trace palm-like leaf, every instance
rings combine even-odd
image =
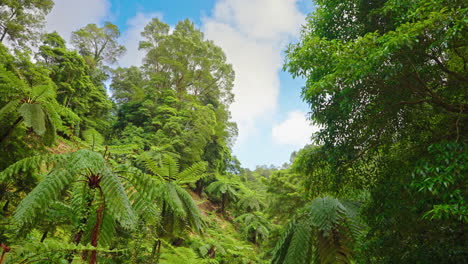
[[[13,217],[19,226],[34,222],[37,216],[48,209],[52,203],[58,199],[65,189],[77,185],[71,183],[84,178],[84,175],[91,171],[95,174],[101,175],[101,185],[105,200],[106,211],[124,227],[131,228],[136,222],[135,216],[127,196],[119,179],[110,169],[101,155],[95,152],[87,150],[82,150],[64,155],[54,165],[52,170],[46,174],[36,187],[26,196],[18,206]],[[7,175],[17,170],[24,162],[20,162],[5,170],[2,174]],[[76,200],[75,205],[84,204],[82,197],[71,198],[72,202]],[[73,191],[72,193],[81,195],[82,192]]]
[[[270,225],[269,221],[260,213],[246,213],[237,217],[234,221],[241,224],[241,229],[245,237],[255,243],[259,243],[259,240],[263,240],[267,239],[269,235]]]
[[[289,263],[311,263],[311,262],[324,264],[331,263],[352,263],[353,255],[353,244],[359,233],[360,228],[356,218],[356,214],[351,206],[346,206],[337,199],[329,197],[316,198],[310,205],[308,212],[290,223],[287,227],[282,237],[275,248],[272,263],[276,264]]]
[[[172,236],[176,229],[181,229],[190,228],[197,232],[202,230],[203,223],[201,215],[198,208],[190,195],[181,185],[193,182],[202,177],[205,170],[205,163],[201,162],[195,164],[179,173],[179,165],[176,159],[171,156],[164,156],[161,162],[161,166],[158,166],[157,161],[144,154],[141,158],[147,170],[153,173],[158,178],[153,178],[152,190],[146,190],[146,192],[151,193],[155,200],[159,202],[162,206],[162,210],[161,214],[162,220],[162,228],[159,235],[166,236]]]

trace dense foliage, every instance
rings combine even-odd
[[[280,168],[259,165],[255,170],[243,168],[231,150],[238,128],[230,119],[229,105],[235,100],[232,91],[235,74],[223,51],[211,41],[189,20],[180,21],[173,28],[154,17],[143,30],[139,47],[145,54],[142,66],[114,67],[126,50],[120,43],[118,26],[108,22],[102,25],[90,24],[73,32],[69,46],[57,32],[41,33],[45,17],[54,5],[50,0],[11,0],[0,4],[0,263],[273,263],[277,264],[342,263],[468,263],[466,246],[468,153],[467,148],[467,4],[460,0],[315,0],[316,8],[308,17],[299,42],[288,46],[284,70],[307,81],[301,96],[311,107],[310,119],[322,128],[313,136],[314,142],[291,154],[291,160]]]

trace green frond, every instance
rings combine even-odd
[[[47,260],[47,263],[67,263],[66,256],[68,252],[83,251],[89,251],[94,250],[105,253],[116,253],[124,251],[115,249],[112,250],[100,247],[95,247],[88,245],[76,245],[71,243],[67,243],[62,240],[54,239],[47,239],[41,243],[38,241],[33,241],[12,247],[12,251],[5,255],[6,256],[5,263],[46,263],[41,261]],[[79,261],[80,257],[76,256],[76,260]]]
[[[9,180],[18,174],[26,172],[37,172],[45,169],[53,163],[58,161],[64,158],[64,156],[58,155],[37,155],[35,156],[29,157],[21,160],[11,165],[0,173],[0,182],[5,182]]]
[[[180,218],[184,218],[187,217],[187,213],[186,213],[184,205],[177,191],[178,186],[173,183],[169,182],[167,182],[162,184],[159,188],[160,188],[161,197],[158,199],[165,203],[168,209]]]
[[[43,137],[44,144],[47,146],[50,146],[54,144],[56,140],[56,128],[55,123],[51,116],[49,112],[47,112],[46,115],[46,129],[44,134]]]
[[[206,261],[208,260],[204,260],[198,257],[196,253],[190,248],[180,247],[174,247],[168,243],[165,243],[164,247],[170,249],[166,252],[163,252],[162,256],[161,254],[161,263],[174,264],[186,263],[195,264],[199,264],[210,263]]]
[[[202,230],[204,225],[202,217],[199,209],[188,192],[184,189],[179,186],[176,186],[176,190],[180,199],[182,202],[185,211],[187,216],[185,220],[188,222],[190,227],[196,232],[200,233]]]
[[[18,107],[20,103],[20,100],[12,100],[9,102],[0,109],[0,120],[3,119],[4,116],[13,112],[15,112]]]
[[[206,192],[211,194],[217,197],[221,197],[221,195],[226,194],[227,194],[231,201],[232,200],[237,200],[238,196],[238,192],[239,184],[236,182],[223,178],[218,178],[218,181],[216,181],[207,186],[206,191]]]
[[[253,194],[249,194],[247,195],[243,195],[239,200],[237,204],[238,204],[238,207],[245,211],[251,212],[254,211],[260,211],[264,206],[263,202],[259,199],[258,195]]]
[[[194,164],[190,167],[186,169],[178,174],[176,182],[179,184],[183,184],[196,182],[198,180],[204,176],[203,174],[206,170],[206,163],[204,162],[199,162]]]
[[[147,169],[156,176],[160,178],[161,179],[163,179],[163,177],[168,177],[169,173],[168,168],[164,166],[165,167],[160,167],[158,163],[153,159],[145,155],[142,155],[140,158],[143,162],[145,166],[146,170]]]
[[[271,263],[274,264],[281,264],[286,263],[285,261],[286,255],[291,244],[291,241],[294,234],[296,222],[296,220],[291,220],[286,226],[284,230],[273,251],[274,253]]]
[[[113,172],[108,169],[104,169],[101,173],[102,173],[101,187],[106,198],[106,209],[108,209],[110,213],[123,227],[131,229],[135,226],[136,222],[136,217],[133,210],[127,195],[119,178]]]
[[[104,136],[103,136],[97,131],[93,128],[90,128],[82,132],[83,139],[84,139],[87,144],[89,144],[94,150],[97,146],[101,146],[104,142]]]
[[[309,210],[297,220],[290,223],[286,229],[281,239],[274,250],[275,254],[272,263],[276,264],[285,263],[308,263],[312,260],[316,263],[328,264],[329,263],[353,263],[353,245],[360,231],[360,226],[356,219],[356,207],[346,207],[337,199],[330,197],[324,197],[322,198],[317,198],[308,206]]]
[[[43,180],[20,202],[13,216],[15,223],[19,226],[33,222],[38,214],[46,210],[59,196],[66,186],[72,182],[75,176],[63,167],[58,169],[54,169],[50,174],[44,176]]]
[[[291,238],[289,247],[283,263],[294,264],[308,264],[311,262],[312,254],[311,255],[312,249],[312,242],[313,230],[311,225],[306,222],[300,221],[296,223],[294,228],[294,232]]]
[[[42,101],[56,97],[56,94],[54,88],[50,85],[38,85],[31,88],[31,96],[34,102],[39,100]]]
[[[168,155],[166,155],[163,159],[162,161],[163,167],[167,168],[167,172],[168,174],[163,176],[167,176],[171,178],[176,178],[179,173],[179,165],[178,161],[174,158]]]
[[[125,145],[112,145],[108,146],[108,152],[111,154],[118,155],[131,154],[135,152],[138,148],[139,147],[135,144],[127,144]]]
[[[36,104],[24,103],[19,107],[18,111],[23,118],[25,126],[27,127],[31,127],[34,131],[37,134],[41,136],[45,133],[46,129],[46,127],[45,120],[46,116],[40,104]]]
[[[156,188],[157,184],[152,177],[143,173],[137,169],[132,167],[133,168],[126,168],[126,172],[124,173],[123,184],[126,191],[128,197],[136,214],[146,221],[149,222],[155,222],[159,217],[158,209],[155,202],[156,196]]]

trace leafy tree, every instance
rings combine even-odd
[[[279,220],[286,220],[290,218],[290,216],[295,214],[296,210],[303,207],[308,202],[304,186],[304,177],[300,174],[292,173],[286,170],[281,170],[272,174],[268,180],[264,181],[266,186],[268,204],[267,211],[268,213]]]
[[[105,62],[105,63],[114,64],[120,56],[121,57],[125,52],[125,47],[118,44],[118,39],[120,36],[120,32],[116,25],[115,25],[107,21],[103,27],[99,27],[95,24],[90,24],[72,33],[71,43],[75,46],[79,53],[88,60],[87,62],[93,67],[95,67]]]
[[[451,204],[444,194],[429,191],[426,185],[420,185],[420,178],[426,178],[427,182],[433,182],[439,177],[434,174],[423,176],[420,172],[427,173],[419,164],[426,164],[428,169],[438,167],[440,172],[451,171],[452,164],[442,164],[436,158],[444,155],[431,153],[430,147],[445,143],[465,145],[467,100],[465,91],[467,86],[466,71],[466,33],[464,20],[467,10],[465,1],[370,1],[352,0],[345,3],[334,1],[317,1],[317,8],[310,16],[299,43],[291,45],[288,49],[285,68],[295,76],[306,78],[307,83],[302,92],[303,98],[311,105],[311,118],[323,128],[315,135],[318,143],[322,145],[324,156],[333,174],[335,189],[342,193],[359,185],[370,190],[371,197],[362,214],[370,228],[364,248],[366,262],[393,263],[436,262],[441,263],[454,263],[462,261],[464,252],[458,244],[464,224],[454,217],[445,222],[440,217],[448,212],[443,209],[438,216],[431,219],[424,215],[434,209],[426,205],[434,205],[433,199],[447,205]],[[450,192],[455,190],[458,183],[442,180],[449,188]],[[413,184],[423,189],[407,188]],[[317,162],[308,166],[316,168]],[[418,175],[414,183],[413,175]]]
[[[9,0],[0,2],[0,42],[4,42],[4,40],[9,40],[12,44],[24,45],[30,41],[34,41],[34,37],[37,37],[38,31],[43,26],[45,17],[51,10],[54,4],[53,0]]]
[[[306,211],[288,224],[282,236],[274,250],[274,256],[271,263],[354,263],[354,246],[360,229],[356,219],[356,208],[349,204],[347,205],[335,198],[329,197],[315,198],[307,207]]]
[[[36,57],[42,66],[50,70],[50,78],[54,81],[57,86],[57,101],[62,105],[72,110],[75,115],[68,113],[62,114],[63,118],[71,127],[70,131],[65,131],[66,135],[70,137],[74,134],[80,134],[81,130],[92,128],[96,129],[103,133],[106,127],[109,127],[108,121],[109,111],[113,107],[102,84],[93,82],[93,70],[86,64],[84,59],[74,51],[68,50],[65,45],[65,41],[56,33],[52,33],[44,35],[43,45],[39,47],[39,51]]]

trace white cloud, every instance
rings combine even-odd
[[[306,113],[299,111],[293,111],[289,113],[287,119],[280,123],[273,126],[272,131],[272,136],[273,142],[278,144],[289,145],[293,145],[298,147],[302,147],[307,144],[311,142],[311,135],[320,129],[316,126],[312,125],[310,121],[306,119]]]
[[[212,40],[224,50],[230,63],[232,64],[236,74],[236,78],[233,91],[235,95],[235,101],[231,107],[233,120],[239,124],[239,140],[246,138],[255,128],[255,124],[258,119],[266,116],[276,110],[277,100],[279,93],[280,83],[278,74],[282,64],[282,58],[281,53],[287,42],[298,35],[301,25],[304,21],[305,15],[298,10],[297,5],[298,0],[219,0],[216,5],[211,16],[203,18],[203,30],[207,38]]]
[[[127,21],[128,28],[122,35],[122,43],[127,49],[126,53],[119,61],[119,65],[123,67],[140,66],[144,57],[144,51],[138,51],[139,43],[142,39],[140,34],[144,29],[144,28],[152,19],[156,17],[162,20],[162,13],[138,13],[132,18]]]
[[[57,31],[67,42],[70,38],[71,32],[83,27],[90,23],[100,24],[110,13],[110,3],[106,0],[57,0],[52,10],[48,15],[46,19],[46,32]]]

